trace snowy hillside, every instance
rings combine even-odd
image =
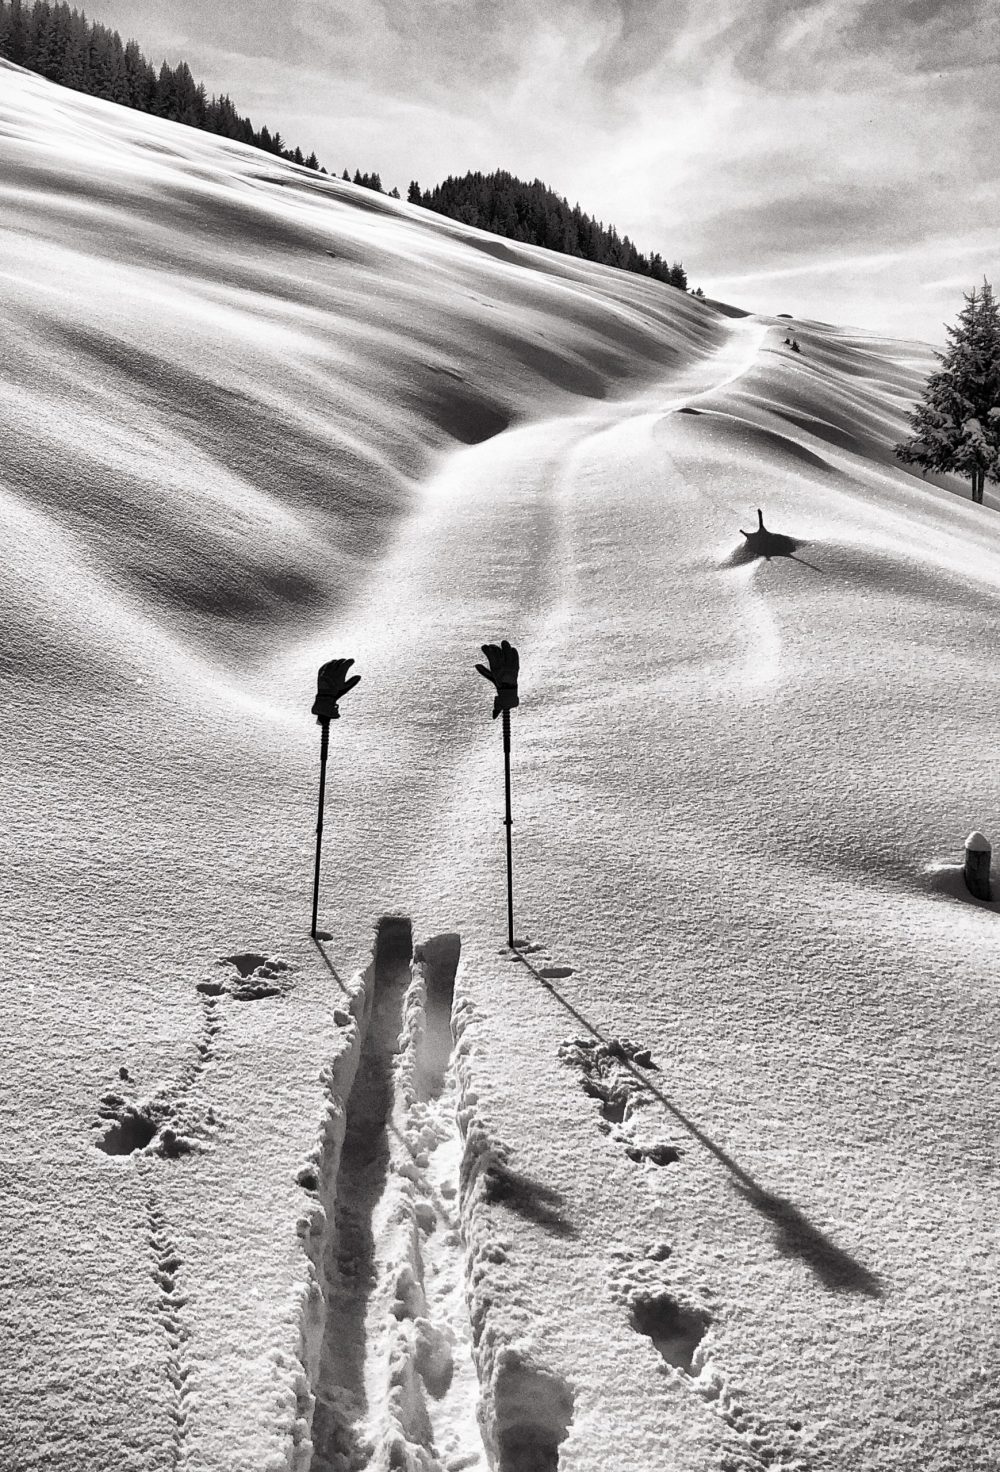
[[[907,473],[892,455],[931,351],[814,322],[736,316],[654,283],[501,240],[204,134],[68,92],[0,62],[0,493],[4,978],[1,1472],[384,1472],[760,1472],[956,1472],[997,1466],[997,913],[967,897],[954,868],[970,828],[998,836],[1000,547],[995,511]],[[501,736],[475,665],[481,643],[504,635],[522,651],[521,703],[513,723],[516,957],[505,951]],[[308,939],[319,730],[309,712],[320,662],[350,655],[363,679],[331,730],[320,947]],[[750,538],[759,506],[779,546]]]

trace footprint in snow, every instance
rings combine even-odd
[[[671,1251],[665,1243],[653,1244],[643,1258],[621,1260],[613,1270],[609,1283],[612,1298],[628,1311],[631,1327],[639,1334],[647,1336],[666,1364],[688,1375],[696,1374],[695,1355],[713,1319],[711,1308],[701,1295],[670,1281],[663,1265]]]
[[[671,1247],[663,1241],[650,1243],[640,1258],[624,1250],[613,1251],[609,1287],[612,1298],[628,1312],[631,1329],[648,1338],[662,1360],[664,1372],[679,1371],[695,1394],[712,1408],[725,1424],[727,1435],[720,1467],[723,1472],[761,1472],[762,1468],[779,1467],[786,1472],[808,1472],[799,1441],[788,1433],[802,1432],[802,1421],[792,1418],[782,1425],[750,1411],[725,1372],[715,1360],[708,1334],[720,1311],[714,1295],[702,1284],[692,1281],[681,1282],[673,1268]]]
[[[542,944],[524,938],[514,940],[513,954],[506,952],[512,961],[522,960],[528,957],[541,957],[547,948]],[[574,968],[567,965],[548,964],[535,966],[532,962],[528,962],[539,977],[546,980],[562,979],[573,975]]]
[[[229,975],[223,979],[209,978],[198,984],[198,991],[207,996],[229,995],[235,1001],[246,1002],[287,995],[292,988],[291,974],[295,968],[281,958],[274,958],[255,952],[246,952],[220,957],[217,966],[235,968],[236,976]]]
[[[561,1061],[582,1071],[581,1089],[599,1103],[599,1128],[622,1145],[628,1158],[639,1164],[648,1162],[660,1168],[679,1162],[684,1152],[680,1147],[668,1142],[641,1143],[633,1137],[635,1116],[652,1102],[652,1096],[643,1086],[639,1070],[656,1070],[650,1051],[625,1038],[613,1038],[605,1041],[590,1036],[564,1040],[557,1053]]]

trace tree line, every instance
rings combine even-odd
[[[119,34],[64,3],[36,0],[29,7],[20,0],[0,0],[0,55],[63,86],[245,143],[323,173],[314,151],[305,157],[299,147],[289,148],[278,130],[255,128],[249,117],[240,115],[228,94],[209,96],[203,83],[196,83],[186,61],[172,68],[164,61],[158,71],[146,59],[135,39],[123,43]]]
[[[63,0],[0,0],[0,56],[62,85],[131,108],[233,139],[325,174],[315,154],[289,147],[277,129],[256,128],[249,117],[241,115],[228,94],[209,95],[204,83],[196,82],[186,61],[170,67],[165,60],[158,70],[147,60],[134,38],[123,43],[118,32],[88,18]],[[449,178],[431,190],[422,190],[415,181],[409,185],[408,200],[443,215],[505,237],[644,275],[686,291],[688,278],[680,263],[668,264],[659,253],[641,254],[630,239],[573,205],[539,180],[528,183],[503,170],[487,175],[478,172]],[[343,170],[342,179],[381,193],[383,188],[379,173]],[[395,187],[389,197],[400,198]]]
[[[676,287],[687,290],[687,275],[681,263],[668,264],[659,253],[641,254],[629,237],[582,211],[579,204],[570,207],[569,202],[537,178],[530,184],[500,169],[493,173],[470,172],[460,177],[451,176],[431,190],[422,190],[417,180],[409,183],[408,201],[460,221],[516,241],[542,246],[559,252],[640,274]]]

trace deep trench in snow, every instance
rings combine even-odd
[[[477,1419],[478,1390],[468,1313],[459,1196],[462,1144],[457,1120],[451,1008],[460,944],[458,935],[438,936],[413,951],[409,921],[390,916],[380,923],[373,962],[366,974],[359,1061],[346,1103],[343,1139],[334,1171],[333,1200],[322,1258],[325,1322],[315,1389],[312,1466],[319,1472],[362,1472],[386,1466],[418,1466],[425,1472],[455,1472],[487,1465]]]

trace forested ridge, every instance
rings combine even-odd
[[[119,33],[90,20],[67,4],[37,0],[29,7],[20,0],[0,0],[0,55],[59,84],[105,99],[243,142],[316,170],[321,168],[314,152],[305,158],[299,148],[288,148],[278,131],[254,127],[250,119],[239,114],[229,95],[209,96],[204,84],[196,83],[186,61],[172,68],[164,61],[158,71],[146,59],[135,39],[123,43]]]
[[[59,84],[123,105],[242,142],[325,174],[314,152],[305,157],[299,146],[289,147],[277,129],[256,128],[249,117],[241,115],[228,94],[209,95],[204,84],[196,82],[186,61],[171,67],[164,60],[158,70],[147,60],[134,38],[123,43],[119,33],[87,17],[64,1],[0,0],[0,55]],[[528,183],[501,169],[490,174],[477,172],[449,178],[429,191],[410,183],[408,200],[438,213],[507,238],[641,274],[686,291],[687,275],[679,263],[668,264],[659,253],[641,254],[629,237],[580,210],[538,179]],[[380,174],[343,171],[342,179],[382,193]]]
[[[659,253],[641,254],[630,239],[582,211],[579,204],[571,207],[568,201],[538,179],[528,183],[503,170],[491,173],[471,172],[459,177],[450,177],[431,190],[422,190],[415,180],[409,185],[408,200],[460,221],[516,241],[521,241],[647,276],[682,289],[687,287],[686,273],[679,263],[668,264]]]

